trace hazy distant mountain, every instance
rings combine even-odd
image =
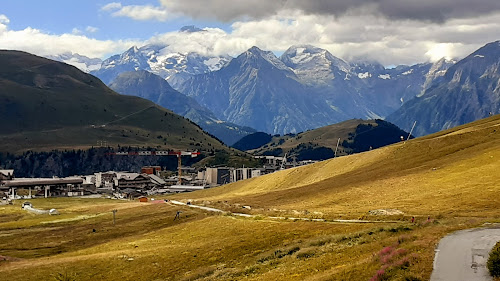
[[[375,62],[362,62],[348,63],[334,56],[326,50],[308,45],[291,46],[281,57],[282,61],[295,72],[302,82],[314,88],[316,92],[323,94],[325,101],[337,111],[351,117],[372,118],[382,118],[398,109],[404,101],[410,100],[422,92],[425,87],[444,74],[442,70],[446,70],[452,63],[441,61],[435,64],[426,63],[409,66],[399,66],[395,68],[387,69],[383,66]]]
[[[339,117],[324,100],[320,101],[321,97],[308,89],[306,85],[302,84],[298,76],[271,52],[266,52],[256,47],[253,47],[231,61],[228,65],[217,71],[195,76],[182,85],[179,90],[183,93],[194,98],[201,104],[212,110],[217,117],[238,124],[251,127],[260,131],[276,133],[293,132],[298,132],[311,128],[323,126],[329,124],[336,119],[345,118],[345,116]]]
[[[199,32],[203,32],[206,30],[202,29],[201,29],[193,25],[188,25],[190,26],[184,26],[180,28],[179,32],[192,33]]]
[[[298,46],[293,46],[283,53],[280,58],[283,63],[291,69],[292,69],[299,79],[305,84],[313,86],[318,86],[328,84],[337,78],[341,81],[345,81],[346,74],[350,73],[350,65],[341,59],[334,57],[331,53],[326,50],[309,45],[296,45]]]
[[[141,98],[120,95],[110,89],[94,76],[84,73],[73,66],[18,51],[0,51],[0,121],[2,129],[0,133],[0,151],[16,152],[30,150],[49,150],[54,149],[89,148],[101,142],[111,146],[148,146],[168,149],[175,148],[203,150],[225,149],[222,144],[204,132],[197,126],[184,118],[149,101]]]
[[[139,70],[147,70],[164,78],[173,85],[179,84],[193,75],[204,73],[220,69],[223,66],[231,59],[229,56],[204,56],[193,52],[187,53],[169,52],[167,46],[161,45],[147,45],[140,48],[134,46],[122,54],[112,56],[104,61],[99,69],[90,73],[100,78],[104,82],[108,84],[123,72]]]
[[[72,65],[87,73],[100,69],[102,62],[102,60],[98,58],[91,58],[74,53],[64,53],[59,55],[45,56],[50,59],[62,62]]]
[[[382,118],[395,111],[406,101],[420,94],[424,88],[442,75],[443,70],[451,64],[442,62],[437,66],[429,63],[410,66],[401,66],[391,69],[386,69],[381,64],[367,62],[349,63],[337,58],[327,51],[310,45],[291,46],[279,59],[270,52],[266,52],[254,47],[234,59],[220,70],[196,76],[179,86],[179,91],[193,97],[201,104],[212,110],[220,118],[238,124],[250,126],[264,132],[275,134],[294,133],[323,126],[352,118]]]
[[[425,63],[408,66],[399,66],[394,68],[388,69],[378,67],[374,69],[372,65],[368,64],[356,64],[354,72],[363,83],[357,85],[357,91],[360,92],[365,100],[366,108],[376,114],[376,116],[385,117],[401,107],[401,105],[419,95],[431,84],[437,79],[443,76],[447,68],[451,66],[454,62],[445,60],[434,63]]]
[[[199,105],[197,101],[192,98],[182,94],[172,88],[167,81],[160,77],[147,71],[138,71],[126,72],[122,73],[108,86],[120,94],[142,97],[185,117],[196,123],[206,131],[217,137],[225,143],[231,145],[243,137],[254,132],[251,128],[240,126],[217,119],[211,111],[204,107]]]
[[[309,45],[292,46],[278,58],[271,52],[262,51],[255,46],[231,61],[229,56],[209,57],[194,53],[170,53],[167,46],[157,45],[147,45],[140,48],[134,47],[120,55],[116,55],[104,61],[100,69],[92,73],[108,84],[121,73],[129,71],[146,70],[165,78],[173,88],[191,97],[216,115],[216,119],[254,128],[269,133],[293,133],[315,128],[353,118],[384,118],[400,108],[403,104],[420,95],[435,82],[440,80],[446,71],[455,62],[442,60],[435,63],[424,63],[411,66],[398,66],[394,68],[386,68],[378,63],[362,61],[348,62],[336,57],[326,50]],[[204,32],[204,30],[191,26],[183,27],[179,32]]]
[[[390,115],[387,119],[405,129],[411,128],[413,122],[418,121],[414,132],[418,135],[424,135],[463,124],[498,113],[500,109],[500,40],[486,45],[449,68],[441,79],[430,85],[422,95],[406,103],[397,111]]]

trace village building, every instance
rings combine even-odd
[[[3,181],[2,189],[9,189],[9,197],[14,199],[19,197],[16,190],[25,189],[29,190],[28,198],[35,196],[51,197],[56,196],[81,196],[85,194],[82,186],[83,182],[83,179],[78,177],[69,177],[67,178],[18,178],[7,181]]]
[[[151,189],[154,185],[151,180],[151,179],[148,175],[144,174],[134,173],[128,173],[118,172],[120,173],[116,173],[115,184],[116,187],[120,189],[131,188],[137,189],[140,190],[147,190]]]
[[[0,182],[6,180],[12,180],[14,177],[14,170],[0,170]]]
[[[154,175],[159,175],[162,170],[161,166],[146,166],[141,168],[141,174]]]

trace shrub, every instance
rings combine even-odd
[[[500,277],[500,242],[495,245],[495,246],[490,253],[489,258],[487,263],[487,267],[491,275],[495,277]]]
[[[308,248],[310,249],[304,249],[298,252],[296,257],[299,259],[306,259],[314,256],[315,254],[315,250],[312,248]]]
[[[263,258],[258,259],[258,263],[262,263],[275,259],[280,259],[286,256],[288,256],[292,255],[296,252],[300,250],[300,247],[295,246],[287,249],[279,249],[275,251],[270,255],[262,257]]]

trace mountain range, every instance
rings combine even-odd
[[[232,60],[229,56],[208,57],[193,53],[170,53],[167,46],[146,45],[140,48],[135,47],[120,55],[116,55],[104,61],[100,69],[92,72],[108,84],[121,73],[125,71],[146,70],[157,74],[169,81],[173,88],[197,101],[199,105],[212,112],[216,119],[251,128],[271,134],[297,133],[354,118],[386,119],[408,131],[416,120],[415,135],[422,135],[498,113],[494,96],[496,77],[498,71],[496,67],[500,53],[496,48],[488,47],[488,54],[482,54],[483,50],[475,52],[460,62],[442,59],[433,63],[422,63],[409,66],[405,65],[388,68],[376,62],[360,61],[348,62],[336,57],[326,50],[308,45],[292,46],[278,58],[275,54],[253,47]],[[184,32],[199,32],[191,27]],[[465,94],[468,89],[473,91],[472,95]],[[482,57],[486,63],[478,63]],[[486,45],[496,46],[497,42]]]
[[[233,60],[218,71],[197,75],[181,84],[178,89],[182,93],[195,98],[198,102],[212,110],[217,117],[238,124],[248,126],[267,133],[276,134],[296,133],[354,118],[383,118],[398,109],[404,102],[420,94],[426,86],[443,75],[450,62],[441,61],[435,64],[419,64],[412,66],[400,66],[389,70],[377,63],[348,63],[334,56],[326,50],[307,45],[290,47],[279,59],[272,53],[253,47]]]
[[[120,73],[129,71],[142,70],[146,70],[158,75],[165,79],[173,85],[177,85],[192,76],[203,73],[220,69],[223,66],[231,59],[229,56],[206,56],[192,52],[188,53],[168,52],[168,46],[150,44],[139,48],[135,46],[131,48],[122,54],[115,55],[103,61],[101,67],[97,70],[91,71],[90,73],[100,78],[104,83],[108,84],[114,80]]]
[[[69,53],[62,53],[64,54],[45,56],[48,58],[57,61],[63,62],[74,66],[87,73],[100,69],[102,65],[102,60],[98,58],[90,58],[86,56],[81,55],[77,53],[73,53],[67,52]]]
[[[471,122],[491,115],[500,113],[500,40],[486,45],[450,67],[442,79],[425,90],[422,95],[406,103],[399,109],[390,115],[387,119],[405,129],[411,128],[412,124],[417,121],[415,132],[418,135],[424,135]]]
[[[245,127],[230,123],[216,118],[214,114],[208,109],[202,106],[194,99],[182,94],[171,87],[167,81],[159,76],[147,71],[141,70],[136,71],[126,72],[120,74],[109,84],[110,88],[121,94],[142,97],[189,119],[197,124],[203,129],[211,134],[216,136],[226,144],[231,145],[243,137],[256,131],[251,128]]]

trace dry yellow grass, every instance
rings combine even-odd
[[[253,205],[259,208],[276,208],[281,209],[319,211],[335,216],[345,214],[362,215],[372,209],[399,209],[408,214],[421,215],[430,215],[445,214],[477,216],[490,216],[499,215],[497,208],[500,204],[500,198],[496,195],[500,190],[500,173],[496,172],[500,166],[500,133],[498,116],[477,122],[471,126],[453,131],[390,146],[364,153],[337,158],[301,168],[292,169],[257,178],[196,193],[179,195],[178,198],[211,200],[213,201],[228,200],[234,203]]]
[[[356,155],[348,156],[204,191],[170,196],[182,200],[193,199],[197,202],[231,210],[242,210],[240,205],[251,205],[253,214],[261,214],[260,218],[239,218],[165,204],[144,204],[106,200],[44,199],[34,201],[36,206],[46,208],[55,206],[63,212],[60,217],[30,215],[20,210],[19,205],[0,207],[0,255],[22,259],[0,262],[1,280],[296,280],[369,280],[380,268],[385,268],[385,277],[390,280],[427,280],[431,273],[434,247],[442,236],[454,230],[479,226],[485,222],[499,222],[500,162],[500,117],[493,117],[452,130]],[[362,218],[376,221],[393,220],[397,223],[344,224],[325,222],[304,222],[288,220],[271,220],[265,216],[278,214],[286,216],[319,216],[327,219]],[[378,253],[387,246],[401,254],[383,265]],[[403,211],[405,215],[383,216],[368,215],[368,211],[376,209],[395,209]],[[111,224],[111,209],[119,209],[116,227]],[[181,221],[172,221],[178,209],[183,211]],[[416,223],[408,222],[411,215],[416,217]],[[397,265],[407,260],[404,266]]]

